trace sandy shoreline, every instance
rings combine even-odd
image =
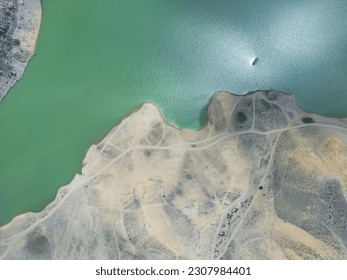
[[[10,2],[2,3],[3,13],[9,14],[8,9],[11,11],[17,10],[14,13],[13,18],[5,18],[2,23],[11,25],[2,36],[3,43],[6,47],[6,51],[1,58],[1,64],[3,69],[0,76],[0,102],[19,79],[21,79],[30,59],[34,56],[35,51],[40,29],[42,17],[42,5],[41,0],[16,0],[7,5]]]
[[[347,141],[347,119],[337,120],[303,112],[297,106],[294,96],[274,91],[257,91],[244,96],[236,96],[226,92],[219,92],[213,97],[208,109],[208,122],[204,128],[198,131],[183,131],[165,123],[157,107],[147,102],[111,129],[105,137],[89,148],[83,161],[82,173],[75,176],[71,183],[60,188],[54,201],[39,213],[28,213],[17,216],[8,224],[0,227],[0,259],[321,259],[346,259],[347,253],[344,246],[347,221],[345,195],[347,191],[346,161]],[[333,209],[326,212],[326,205]],[[327,227],[332,234],[326,234]]]

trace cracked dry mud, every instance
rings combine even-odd
[[[216,93],[208,109],[209,122],[201,131],[182,131],[165,124],[157,109],[152,104],[146,104],[111,130],[103,140],[90,148],[84,161],[82,175],[77,175],[69,185],[60,189],[55,200],[39,213],[28,213],[17,217],[9,224],[0,228],[0,255],[2,259],[347,259],[347,160],[347,119],[333,119],[305,113],[298,109],[293,96],[275,91],[258,91],[244,96],[237,96],[224,92]]]

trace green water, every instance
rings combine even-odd
[[[151,101],[159,106],[167,121],[184,128],[200,128],[206,120],[204,110],[211,96],[218,90],[228,90],[241,94],[252,90],[273,88],[296,93],[300,105],[306,110],[337,116],[347,115],[347,23],[345,19],[347,4],[345,0],[246,1],[158,0],[93,0],[43,0],[43,19],[36,57],[31,61],[22,80],[16,85],[0,106],[0,224],[4,224],[20,213],[31,211],[39,211],[53,199],[59,187],[68,183],[79,170],[85,152],[95,139],[103,135],[123,117],[145,101]],[[252,67],[251,62],[255,57],[259,57],[258,63]]]

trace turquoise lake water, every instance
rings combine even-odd
[[[212,95],[219,89],[241,94],[258,89],[275,89],[296,94],[300,106],[305,110],[332,116],[347,116],[347,0],[316,1],[310,0],[290,0],[286,1],[264,0],[215,1],[199,0],[126,0],[43,0],[43,20],[36,55],[27,68],[24,77],[12,90],[0,105],[0,224],[5,224],[18,214],[30,211],[39,211],[53,199],[59,187],[68,184],[76,173],[80,172],[82,160],[87,149],[95,139],[103,135],[122,118],[144,102],[153,102],[159,107],[168,122],[183,128],[199,129],[206,121],[205,108]],[[259,57],[258,63],[252,67],[254,57]]]

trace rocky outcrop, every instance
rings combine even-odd
[[[34,53],[39,31],[41,19],[41,0],[0,0],[0,101],[2,100],[11,87],[15,84],[17,80],[21,78],[25,68],[28,62]]]
[[[182,131],[166,124],[155,107],[147,103],[111,130],[104,139],[90,148],[83,163],[82,175],[77,175],[69,185],[61,188],[55,200],[39,213],[28,213],[17,217],[10,223],[0,228],[0,255],[2,259],[347,259],[347,119],[333,119],[305,113],[298,109],[293,96],[275,91],[259,91],[243,96],[237,96],[224,92],[216,93],[208,109],[208,123],[201,131]]]

